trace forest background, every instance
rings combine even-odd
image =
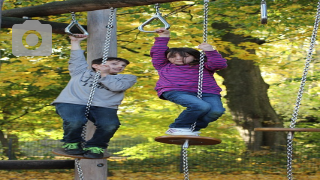
[[[311,35],[317,7],[317,2],[313,0],[276,0],[268,3],[268,24],[264,25],[260,24],[260,1],[240,1],[219,0],[210,2],[208,37],[208,43],[214,44],[217,49],[229,62],[229,67],[224,71],[218,72],[215,76],[219,84],[223,89],[222,95],[224,104],[227,109],[226,114],[204,131],[202,135],[221,139],[226,144],[240,143],[244,151],[259,149],[261,145],[272,145],[264,142],[269,141],[283,145],[285,141],[284,134],[258,134],[253,131],[253,127],[288,127],[295,104],[306,56],[309,49]],[[70,53],[68,38],[66,34],[53,33],[52,38],[53,52],[51,56],[33,57],[23,56],[17,57],[12,54],[12,29],[5,24],[6,12],[12,9],[39,5],[49,3],[54,1],[36,0],[28,1],[8,0],[3,3],[2,13],[0,77],[1,82],[0,91],[0,140],[3,147],[7,147],[10,138],[23,142],[44,139],[61,139],[62,135],[61,119],[50,104],[67,84],[69,77],[67,66]],[[150,140],[150,146],[138,146],[122,153],[131,155],[142,150],[150,149],[153,145],[153,137],[163,135],[168,126],[175,118],[183,108],[164,100],[160,100],[153,89],[158,77],[150,61],[149,51],[156,34],[138,32],[137,27],[155,14],[155,10],[152,5],[117,8],[117,26],[118,56],[130,60],[131,64],[126,69],[125,73],[138,75],[138,83],[128,91],[119,112],[122,125],[113,139],[129,138],[144,138]],[[203,5],[201,1],[181,1],[161,4],[161,11],[171,25],[172,38],[169,46],[180,46],[195,47],[202,42]],[[319,128],[320,105],[319,92],[320,64],[318,60],[320,51],[316,46],[310,67],[297,122],[297,127]],[[46,21],[64,23],[68,24],[72,19],[69,13],[32,18]],[[299,142],[308,143],[312,148],[319,145],[316,133],[296,134],[296,138]],[[78,12],[76,17],[80,24],[86,25],[86,12]],[[86,49],[86,41],[81,46]],[[155,22],[153,26],[160,25]]]

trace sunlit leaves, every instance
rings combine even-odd
[[[315,1],[268,1],[268,13],[269,17],[267,25],[260,25],[260,1],[226,0],[210,1],[208,29],[208,43],[213,44],[220,53],[233,54],[225,58],[237,57],[244,60],[254,60],[260,67],[266,82],[270,84],[269,94],[272,103],[279,114],[283,115],[286,119],[290,116],[302,72],[313,26],[316,5]],[[1,127],[12,133],[18,133],[19,128],[40,134],[50,134],[51,130],[57,129],[61,130],[61,119],[55,114],[54,109],[50,104],[63,88],[70,78],[67,69],[67,63],[69,56],[69,43],[66,35],[53,35],[53,44],[54,54],[48,57],[14,57],[11,52],[11,31],[5,28],[1,33],[1,47],[2,55],[0,75],[1,87],[0,86],[1,114],[0,119]],[[128,59],[131,63],[123,73],[138,75],[138,83],[126,92],[126,96],[119,111],[122,124],[118,134],[142,134],[149,136],[161,135],[181,111],[182,107],[177,106],[170,102],[158,99],[154,87],[158,77],[150,62],[149,51],[156,34],[139,32],[137,27],[155,14],[154,5],[146,6],[119,8],[117,12],[117,22],[118,56]],[[169,47],[180,46],[195,47],[202,42],[203,28],[203,10],[202,1],[181,1],[160,4],[160,10],[162,14],[171,25],[172,36]],[[302,109],[303,114],[319,117],[319,76],[319,64],[316,60],[311,66]],[[215,22],[226,22],[233,27],[231,33],[248,37],[258,38],[267,41],[261,45],[249,42],[238,44],[221,41],[221,36],[225,34],[226,30],[217,31],[210,25]],[[223,138],[236,134],[230,117],[227,115],[206,130]],[[10,1],[5,1],[4,10],[26,6],[33,6],[51,1]],[[37,17],[37,19],[67,23],[72,19],[70,14],[43,17]],[[86,26],[86,12],[76,13],[79,23]],[[149,28],[158,28],[159,23],[155,23]],[[247,51],[255,51],[256,55]],[[231,137],[235,139],[239,137],[235,135]],[[184,9],[185,5],[191,5]],[[85,42],[82,48],[85,49]],[[320,53],[315,51],[315,55]]]

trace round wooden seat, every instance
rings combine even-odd
[[[196,136],[187,136],[177,135],[173,135],[171,136],[160,136],[155,138],[155,142],[156,141],[163,143],[172,144],[182,145],[184,144],[187,139],[189,144],[190,145],[213,145],[220,144],[222,140],[208,137]]]
[[[295,132],[320,132],[320,129],[314,128],[254,128],[254,131],[268,131],[272,132],[277,131]]]
[[[73,158],[84,159],[90,159],[92,158],[87,158],[82,155],[73,155],[67,154],[63,148],[58,148],[56,149],[55,149],[51,152],[54,154],[61,156],[69,157]],[[110,157],[111,156],[108,152],[104,152],[104,157],[101,159],[106,159]]]

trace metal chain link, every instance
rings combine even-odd
[[[188,152],[189,142],[190,141],[186,140],[182,147],[183,163],[184,179],[185,180],[189,180],[188,162]]]
[[[107,29],[106,38],[103,51],[103,57],[102,64],[106,64],[105,63],[107,60],[109,52],[110,47],[111,35],[113,26],[113,22],[114,10],[113,8],[109,9],[111,10],[109,17],[109,20],[107,25]],[[92,102],[94,95],[98,80],[99,80],[100,76],[100,71],[96,72],[93,83],[89,97],[87,104],[86,110],[85,114],[87,118],[88,116]]]
[[[160,7],[159,3],[157,3],[154,5],[155,11],[156,9],[156,14],[160,14],[159,13],[161,14],[159,9]]]
[[[202,94],[203,76],[204,63],[205,55],[203,51],[202,50],[200,57],[199,72],[198,89],[197,97],[201,99],[202,98]],[[207,33],[208,15],[208,1],[205,1],[204,6],[204,14],[203,31],[203,42],[206,43],[207,41]]]
[[[203,80],[203,75],[204,63],[205,55],[203,51],[202,51],[200,55],[199,68],[199,73],[198,78],[199,76],[198,83],[198,89],[197,96],[200,100],[202,98],[202,94]],[[203,42],[207,43],[207,34],[208,18],[209,4],[209,0],[204,0],[204,13],[203,30]],[[196,125],[196,121],[191,127],[191,131],[194,131]]]
[[[76,158],[78,159],[75,159],[75,164],[77,169],[78,175],[80,180],[84,180],[84,176],[80,163],[80,159]]]
[[[114,14],[114,8],[110,8],[110,12],[108,21],[107,28],[106,38],[103,51],[103,57],[102,64],[105,64],[108,58],[110,46],[112,30],[113,26]],[[89,96],[86,108],[85,115],[88,119],[88,117],[92,103],[95,92],[101,72],[99,71],[95,74],[94,78]],[[82,171],[79,159],[76,159],[75,163],[76,163],[77,168],[79,177],[81,180],[83,180],[83,171]],[[82,134],[81,135],[84,140],[86,138],[87,124],[83,126]]]
[[[292,115],[291,121],[290,128],[294,128],[298,117],[298,114],[300,106],[303,93],[307,77],[308,71],[312,57],[313,50],[316,42],[317,33],[320,19],[320,0],[319,0],[317,8],[317,12],[314,24],[313,31],[311,38],[310,47],[307,56],[304,70],[297,98],[296,103],[293,114]],[[292,180],[292,164],[293,144],[293,132],[289,132],[287,138],[287,176],[289,180]]]
[[[182,147],[183,163],[184,176],[184,180],[189,180],[188,161],[188,152],[189,142],[190,141],[186,140]],[[198,88],[197,97],[201,99],[202,98],[202,94],[203,76],[204,63],[205,55],[203,51],[202,51],[200,55],[199,71]],[[203,42],[207,42],[207,32],[208,16],[208,12],[209,10],[208,6],[209,0],[204,0],[204,12],[203,31]],[[196,122],[191,126],[191,131],[193,131],[195,130]]]
[[[71,12],[72,20],[75,22],[77,22],[75,15],[75,12]]]

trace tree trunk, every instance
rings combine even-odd
[[[6,139],[4,134],[2,130],[0,130],[0,141],[3,148],[3,154],[9,155],[8,154],[8,140]]]
[[[223,83],[226,87],[227,91],[226,97],[228,106],[235,121],[239,127],[239,131],[246,142],[249,150],[260,150],[263,145],[275,150],[281,147],[278,145],[285,145],[286,141],[286,137],[284,132],[262,132],[254,131],[254,128],[259,127],[283,127],[283,123],[272,107],[269,100],[267,90],[268,92],[269,85],[264,82],[259,67],[251,60],[243,60],[234,56],[232,59],[228,61],[228,68],[216,72],[225,79]],[[254,42],[261,45],[263,42],[257,39],[246,37],[232,33],[232,27],[225,23],[214,23],[211,27],[221,30],[225,30],[226,34],[222,36],[222,40],[225,41],[230,42],[236,45],[243,42]],[[255,50],[247,50],[251,54],[255,54]],[[232,55],[231,50],[229,54],[222,54],[226,57]]]
[[[13,135],[9,134],[7,138],[8,144],[8,153],[7,153],[9,160],[16,160],[17,158],[16,154],[20,152],[19,144],[19,140],[17,135],[11,134]]]
[[[164,3],[178,1],[183,1],[181,0],[120,0],[122,1],[116,0],[70,0],[66,1],[57,1],[44,4],[36,6],[32,6],[26,7],[7,10],[3,11],[3,16],[10,17],[18,17],[22,18],[23,16],[34,17],[46,16],[59,14],[70,13],[71,11],[76,12],[91,11],[95,10],[108,9],[112,7],[114,8],[127,7],[150,5],[157,3]]]

